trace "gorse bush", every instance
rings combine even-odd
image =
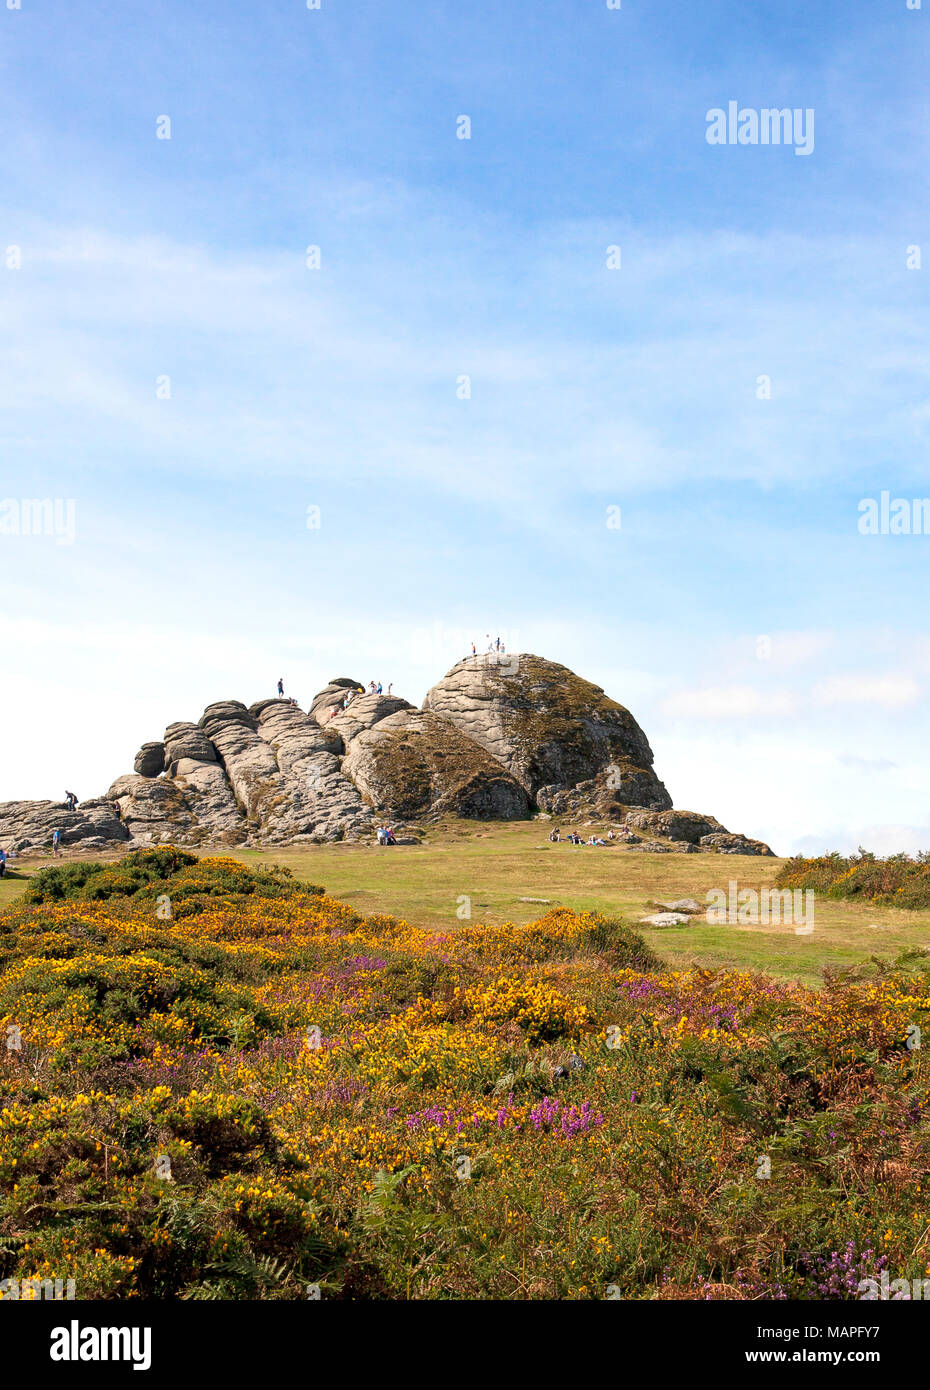
[[[85,862],[49,866],[35,875],[23,896],[23,901],[36,904],[55,902],[104,902],[115,898],[150,899],[165,897],[172,901],[172,916],[190,915],[211,898],[233,899],[241,896],[286,897],[292,888],[290,870],[280,866],[262,866],[256,870],[250,870],[233,858],[222,856],[202,859],[171,846],[134,851],[114,865]],[[321,894],[323,888],[304,884],[303,892]]]
[[[844,857],[836,853],[810,858],[796,856],[785,862],[778,874],[775,885],[784,888],[810,889],[835,899],[863,899],[885,905],[916,909],[930,906],[930,853],[921,853],[913,858],[903,853],[881,858],[861,848],[856,856]]]
[[[148,884],[165,880],[180,869],[197,863],[195,856],[172,846],[161,846],[156,848],[136,851],[126,856],[116,865],[106,865],[89,861],[47,867],[34,876],[23,897],[24,901],[34,903],[88,899],[103,900],[112,896],[129,896]]]
[[[830,975],[816,991],[746,971],[670,970],[623,921],[557,907],[529,925],[469,923],[448,931],[420,930],[389,916],[366,917],[277,871],[160,848],[86,874],[84,865],[48,871],[33,899],[0,915],[0,1204],[0,1278],[74,1278],[78,1298],[304,1299],[311,1284],[338,1298],[602,1298],[611,1284],[628,1298],[856,1298],[858,1281],[886,1267],[898,1278],[925,1277],[923,1188],[930,1179],[929,1078],[915,1030],[930,1027],[930,955],[924,951]]]

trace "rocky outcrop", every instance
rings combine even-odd
[[[122,823],[131,839],[142,846],[172,841],[187,843],[197,840],[195,819],[180,788],[172,778],[148,778],[138,774],[127,774],[117,778],[111,785],[107,794],[110,799],[119,802]]]
[[[198,725],[188,722],[178,722],[171,725],[165,730],[164,743],[164,768],[170,777],[176,774],[178,764],[183,760],[200,763],[216,763],[217,759],[216,751],[210,740]]]
[[[655,779],[651,773],[631,766],[616,764],[611,770],[567,788],[556,785],[541,787],[536,794],[536,805],[555,816],[576,818],[586,816],[604,820],[621,820],[630,805],[636,805],[653,795]]]
[[[430,712],[405,710],[388,716],[354,738],[343,764],[343,772],[350,777],[370,805],[402,817],[449,814],[478,819],[512,819],[526,816],[530,801],[524,789],[487,751],[453,725]]]
[[[259,737],[270,746],[280,771],[285,774],[300,775],[304,764],[322,753],[337,757],[343,750],[343,743],[338,731],[332,728],[324,728],[293,704],[284,700],[266,700],[250,707],[249,713],[254,720]]]
[[[701,836],[726,830],[716,818],[688,811],[670,809],[659,812],[638,810],[626,812],[625,824],[662,837],[698,844]]]
[[[281,792],[279,771],[274,753],[268,742],[259,736],[257,720],[241,702],[234,700],[214,702],[206,708],[199,722],[200,729],[217,751],[241,811],[254,826],[268,821],[273,814]]]
[[[333,678],[313,699],[307,713],[287,698],[265,698],[248,706],[235,699],[210,704],[198,720],[170,723],[162,740],[144,743],[134,759],[134,773],[116,778],[105,799],[83,802],[74,813],[53,802],[0,803],[0,845],[18,850],[45,849],[57,827],[65,847],[94,850],[113,844],[255,845],[369,839],[377,819],[435,819],[444,815],[478,819],[518,819],[535,810],[568,822],[607,822],[631,852],[771,854],[766,844],[729,832],[715,817],[672,809],[670,797],[653,770],[653,755],[642,729],[627,709],[563,666],[531,654],[487,655],[458,663],[428,694],[422,711],[397,696],[366,694],[352,678]]]
[[[568,790],[593,780],[622,796],[623,803],[661,809],[671,806],[671,798],[652,770],[653,756],[645,735],[629,711],[606,695],[600,687],[582,679],[563,666],[528,653],[501,658],[493,653],[459,662],[428,694],[423,707],[456,725],[506,767],[533,799],[545,787],[547,802],[560,790]]]
[[[122,819],[132,838],[140,844],[149,845],[172,841],[195,845],[217,844],[231,846],[246,843],[250,829],[238,806],[222,767],[216,762],[201,762],[191,759],[179,759],[176,764],[176,772],[172,777],[152,779],[134,775],[119,777],[110,787],[108,795],[119,802]]]
[[[404,710],[413,710],[414,706],[400,697],[371,694],[356,696],[345,710],[338,714],[324,725],[327,730],[331,730],[342,739],[343,746],[347,749],[358,735],[372,728],[383,719]]]
[[[363,692],[363,688],[359,682],[348,678],[334,678],[319,692],[312,699],[308,713],[321,724],[325,724],[328,720],[332,709],[340,707],[344,701],[347,691]]]
[[[625,817],[625,823],[654,835],[668,838],[671,843],[681,842],[702,850],[723,853],[771,856],[773,852],[769,846],[760,841],[729,832],[715,817],[682,810],[667,810],[662,812],[629,811]]]
[[[723,853],[768,856],[772,856],[773,852],[767,844],[758,840],[749,838],[744,835],[725,832],[700,837],[699,844],[702,850]]]
[[[103,849],[127,840],[130,834],[116,815],[112,803],[104,798],[95,798],[79,804],[75,811],[68,811],[65,804],[48,800],[0,802],[0,845],[9,852],[44,851],[50,849],[54,830],[60,830],[62,846],[89,849]]]
[[[357,838],[371,833],[371,816],[359,792],[343,773],[340,758],[344,745],[339,733],[334,728],[322,726],[296,706],[284,701],[263,702],[257,713],[258,734],[272,749],[280,773],[277,794],[285,799],[277,804],[272,818],[276,832],[286,839],[307,838],[318,841]]]
[[[339,839],[367,833],[371,818],[354,786],[342,774],[335,748],[342,746],[315,721],[287,701],[263,702],[257,717],[238,701],[223,701],[207,707],[199,723],[215,746],[239,804],[253,835],[270,844],[300,839]]]

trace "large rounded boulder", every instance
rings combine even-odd
[[[484,748],[452,724],[428,711],[403,710],[385,717],[353,738],[341,770],[351,779],[367,803],[378,810],[403,818],[447,813],[471,819],[517,819],[527,815],[530,801],[524,788]]]
[[[356,679],[344,678],[334,678],[313,697],[309,707],[309,715],[322,725],[326,724],[334,711],[338,712],[341,708],[347,692],[363,693],[364,688]]]
[[[150,778],[159,777],[165,770],[165,746],[163,741],[144,743],[136,755],[134,762],[135,773]]]
[[[581,783],[594,783],[599,790],[615,793],[615,803],[661,810],[671,807],[671,798],[653,770],[653,755],[645,735],[631,713],[597,686],[559,664],[531,654],[501,655],[493,653],[459,662],[427,695],[423,707],[453,724],[503,765],[534,799],[543,788],[549,801],[559,789],[575,788]]]

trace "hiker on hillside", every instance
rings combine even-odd
[[[279,678],[277,684],[277,693],[279,697],[284,697],[284,691],[283,678]]]
[[[55,829],[52,838],[52,852],[56,857],[60,855],[61,837],[61,833],[59,829]]]
[[[381,681],[378,681],[377,685],[376,694],[381,695],[383,691],[383,687]]]
[[[67,808],[70,812],[76,809],[78,800],[75,793],[66,790],[66,800]]]
[[[7,856],[5,851],[0,847],[0,878],[4,878],[7,864]]]
[[[550,841],[556,843],[560,841],[560,832],[558,827],[554,827],[548,837]]]
[[[118,821],[122,821],[122,813],[120,804],[118,800],[114,800],[113,805],[114,813]]]
[[[387,696],[391,698],[392,690],[392,683],[389,683],[387,689]]]

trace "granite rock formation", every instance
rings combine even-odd
[[[525,818],[535,812],[576,823],[585,819],[613,824],[617,839],[642,852],[771,854],[763,843],[730,832],[712,816],[673,809],[667,789],[654,772],[650,743],[631,713],[599,688],[559,664],[528,653],[506,657],[491,653],[457,663],[429,692],[421,710],[400,697],[365,693],[358,680],[335,678],[313,697],[306,713],[291,699],[267,697],[248,706],[232,698],[209,704],[197,721],[175,721],[160,739],[141,744],[131,772],[115,779],[105,797],[82,802],[74,812],[52,801],[0,803],[0,846],[18,851],[47,849],[57,827],[64,846],[88,850],[169,842],[207,847],[371,839],[378,820],[405,819],[430,820],[447,815],[484,820]]]

